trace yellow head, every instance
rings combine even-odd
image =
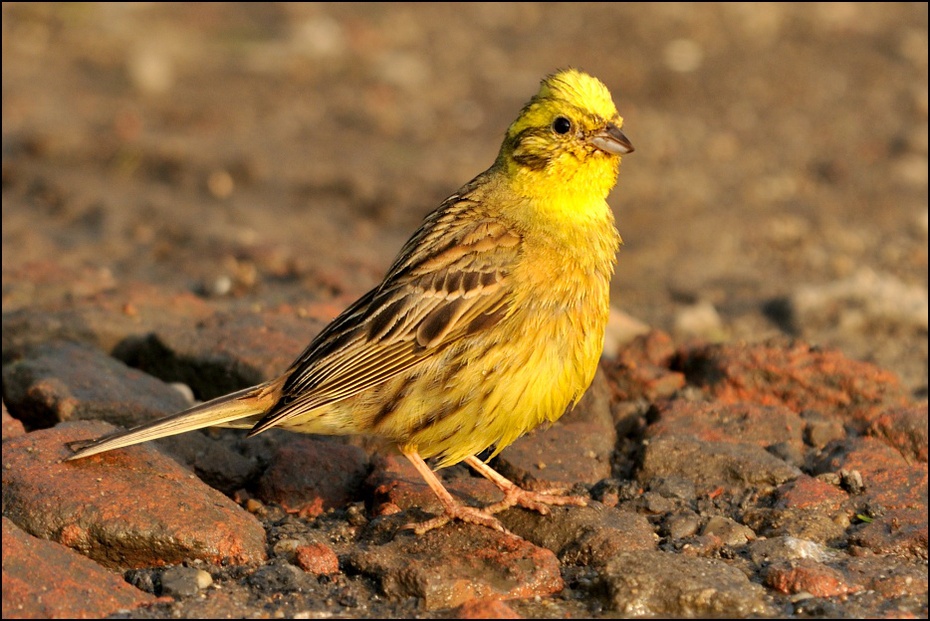
[[[519,116],[509,128],[498,158],[498,164],[507,167],[514,181],[524,177],[521,189],[530,195],[534,194],[532,186],[540,183],[545,193],[579,191],[603,199],[615,184],[621,155],[634,151],[621,129],[623,122],[605,85],[596,78],[575,69],[566,69],[549,76],[543,80],[539,91],[526,105]]]

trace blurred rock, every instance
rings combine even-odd
[[[639,398],[653,399],[669,396],[685,385],[684,375],[669,369],[675,353],[674,345],[668,334],[654,330],[645,334],[637,336],[627,345],[619,349],[614,357],[603,363],[615,399],[627,401]]]
[[[212,585],[212,577],[204,570],[193,567],[176,566],[166,569],[160,574],[161,594],[177,598],[192,596]]]
[[[457,619],[518,619],[522,617],[518,614],[508,605],[501,601],[497,600],[475,599],[462,604],[453,610],[453,617]]]
[[[371,496],[372,512],[376,515],[392,515],[401,511],[414,511],[437,515],[442,514],[442,508],[438,500],[419,473],[407,459],[396,453],[375,457],[372,461],[372,471],[365,485],[372,489]],[[472,476],[466,466],[461,465],[436,472],[445,487],[459,502],[474,506],[484,506],[503,500],[503,494],[493,483],[482,477]],[[407,515],[408,522],[419,521],[410,519]]]
[[[720,404],[716,402],[708,403],[696,403],[683,400],[672,400],[660,404],[655,411],[656,420],[650,424],[647,430],[647,438],[682,435],[713,442],[753,443],[763,447],[784,442],[798,448],[803,447],[802,431],[803,425],[801,418],[794,412],[783,406],[762,406],[751,403]]]
[[[877,272],[869,268],[862,268],[849,277],[826,286],[822,285],[798,287],[791,298],[794,314],[803,329],[810,330],[815,326],[823,325],[838,326],[845,330],[868,331],[877,323],[892,323],[926,332],[928,328],[928,294],[926,286],[907,285],[892,274]]]
[[[817,349],[800,342],[790,344],[772,341],[764,344],[750,345],[695,345],[682,348],[673,367],[684,372],[689,382],[699,387],[712,397],[726,403],[751,402],[763,405],[782,405],[798,413],[810,409],[841,418],[864,429],[884,408],[907,404],[906,392],[893,374],[868,363],[852,360],[837,351]]]

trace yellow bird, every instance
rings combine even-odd
[[[383,281],[340,314],[279,378],[195,406],[176,415],[81,445],[70,460],[208,426],[250,428],[250,437],[272,427],[313,434],[369,434],[390,440],[410,460],[442,502],[444,514],[414,527],[419,534],[455,518],[505,531],[493,514],[515,504],[547,514],[549,505],[585,504],[581,498],[523,490],[475,456],[493,446],[495,455],[538,424],[558,419],[579,400],[593,379],[602,350],[609,309],[609,284],[621,240],[606,198],[616,183],[621,156],[633,151],[609,91],[597,78],[570,68],[548,76],[508,130],[495,163],[431,212],[400,252]],[[480,509],[459,504],[424,460],[433,457],[438,468],[464,461],[503,490],[504,500]]]

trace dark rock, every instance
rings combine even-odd
[[[45,428],[61,421],[102,419],[113,424],[131,427],[181,410],[191,405],[177,390],[156,378],[129,367],[99,350],[88,345],[57,341],[34,346],[23,350],[16,360],[4,365],[3,370],[4,395],[8,406],[25,422],[33,428]]]
[[[257,494],[264,502],[276,502],[288,511],[307,517],[315,517],[329,509],[342,507],[356,499],[362,484],[368,474],[369,466],[367,454],[360,448],[338,442],[295,436],[279,447],[269,466],[259,482]]]
[[[313,577],[294,565],[284,561],[274,560],[259,568],[249,576],[248,581],[250,585],[269,594],[278,593],[289,593],[304,590]]]
[[[548,516],[522,509],[511,509],[499,515],[502,523],[514,533],[554,552],[563,563],[602,566],[622,550],[654,549],[657,541],[653,528],[643,515],[595,504],[587,507],[552,507]]]
[[[453,524],[418,536],[403,532],[386,545],[357,547],[350,552],[347,562],[351,568],[376,580],[385,595],[393,599],[412,597],[419,598],[427,610],[451,608],[476,599],[510,599],[549,595],[562,589],[563,584],[557,559],[551,551],[533,545],[523,539],[471,524]]]
[[[644,452],[641,469],[638,476],[640,481],[648,481],[654,477],[680,477],[691,481],[700,491],[719,486],[736,487],[761,485],[776,486],[798,477],[802,472],[770,454],[759,445],[728,442],[699,441],[688,436],[660,436],[649,440]]]
[[[650,424],[646,431],[647,437],[654,438],[671,435],[680,436],[692,436],[698,439],[714,442],[752,443],[764,448],[776,443],[785,443],[799,450],[803,447],[803,424],[799,415],[784,406],[766,406],[748,403],[723,404],[718,402],[698,403],[677,399],[659,405],[656,411],[656,420]]]
[[[749,581],[743,572],[717,559],[694,558],[660,551],[642,550],[621,553],[604,568],[601,578],[609,609],[625,615],[648,616],[671,618],[692,617],[773,615],[777,613],[766,602],[764,588]]]
[[[27,432],[22,422],[10,415],[7,409],[5,401],[2,401],[2,439],[5,440],[23,435]]]

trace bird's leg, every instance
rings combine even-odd
[[[586,506],[587,502],[584,498],[573,496],[556,495],[561,490],[548,490],[537,492],[525,490],[504,477],[478,458],[471,456],[466,458],[465,462],[480,474],[494,483],[504,494],[504,499],[485,508],[488,513],[493,514],[504,510],[516,505],[539,512],[544,515],[549,513],[549,505],[563,505]]]
[[[443,507],[444,514],[421,523],[408,525],[404,528],[411,528],[419,535],[435,528],[441,527],[452,519],[455,519],[488,527],[506,533],[510,532],[487,510],[465,506],[457,502],[442,484],[437,476],[421,457],[415,449],[406,449],[402,448],[401,451],[404,455],[414,466],[439,500]]]

